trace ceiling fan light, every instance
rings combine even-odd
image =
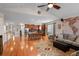
[[[53,7],[53,4],[49,4],[48,7],[51,8]]]

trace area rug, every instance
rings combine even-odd
[[[40,42],[35,46],[38,50],[39,53],[38,56],[52,56],[53,55],[52,50],[52,44],[47,41],[40,40],[42,41],[38,41]]]

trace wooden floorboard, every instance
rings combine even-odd
[[[47,41],[45,40],[48,40],[48,37],[47,36],[43,36],[45,37],[41,37],[43,38],[39,40],[27,40],[30,38],[24,38],[24,36],[21,40],[20,37],[15,37],[15,39],[11,39],[4,44],[3,55],[4,56],[37,56],[39,54],[38,49],[35,48],[35,44],[36,46],[38,42],[39,44],[39,41],[43,39],[43,40]],[[54,47],[52,47],[52,48],[54,55],[58,55],[57,54],[62,56],[69,55],[73,52],[75,51],[73,50],[71,50],[65,53],[62,51],[61,51],[58,49]]]

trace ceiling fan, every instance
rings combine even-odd
[[[59,10],[61,7],[56,3],[48,3],[48,4],[37,6],[37,7],[41,8],[39,7],[43,7],[48,6],[46,10],[47,11],[49,11],[50,8],[56,8],[54,9]]]

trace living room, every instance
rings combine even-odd
[[[79,3],[71,3],[73,4],[69,3],[11,3],[13,4],[9,3],[3,3],[1,4],[0,2],[0,41],[1,39],[0,44],[0,55],[3,56],[79,56],[79,26],[78,27],[79,23],[79,16],[78,11],[79,13],[79,7],[76,6],[79,6]]]

